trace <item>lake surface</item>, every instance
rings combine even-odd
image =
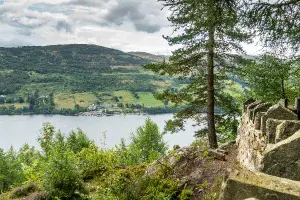
[[[38,147],[37,138],[43,123],[48,122],[52,124],[63,133],[66,134],[78,128],[82,129],[89,137],[95,141],[98,146],[109,148],[120,143],[121,138],[124,138],[128,141],[132,132],[135,132],[136,128],[144,124],[145,120],[148,116],[142,115],[120,115],[99,117],[87,116],[64,116],[54,115],[50,116],[40,115],[35,115],[31,116],[0,116],[0,147],[6,150],[11,146],[18,150],[25,143]],[[166,134],[164,137],[170,148],[171,147],[176,144],[183,146],[191,144],[194,139],[193,135],[196,128],[192,126],[192,122],[188,122],[184,132],[173,134]],[[172,118],[172,114],[166,114],[164,115],[151,115],[149,116],[153,121],[157,123],[162,131],[166,121]],[[103,136],[105,132],[106,139],[104,144]]]

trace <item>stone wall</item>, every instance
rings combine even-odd
[[[241,172],[231,175],[225,180],[221,199],[236,200],[240,200],[248,198],[265,199],[300,199],[300,122],[297,114],[291,110],[286,108],[280,104],[273,105],[257,101],[250,100],[245,103],[242,118],[238,133],[237,143],[238,147],[237,159],[241,166]],[[283,192],[282,188],[293,188],[293,191],[297,190],[298,192],[292,194],[288,189]],[[241,179],[238,174],[247,174],[247,178]],[[268,179],[267,183],[259,179]],[[263,194],[269,194],[269,197],[264,196]],[[249,195],[244,192],[249,190]],[[274,186],[274,180],[276,183]]]

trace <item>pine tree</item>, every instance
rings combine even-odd
[[[215,127],[215,111],[216,106],[220,107],[221,105],[217,98],[218,96],[222,96],[223,81],[226,76],[226,70],[233,66],[233,61],[239,57],[232,53],[243,52],[242,48],[240,47],[239,43],[248,39],[248,35],[241,31],[238,26],[238,16],[237,11],[238,5],[237,0],[159,0],[168,8],[171,13],[169,20],[174,28],[174,32],[173,36],[165,36],[170,45],[181,45],[181,47],[174,51],[168,62],[147,65],[146,68],[158,73],[172,75],[184,80],[188,79],[190,84],[178,92],[173,92],[169,90],[158,96],[161,99],[165,99],[176,104],[188,105],[185,109],[178,113],[173,121],[167,124],[167,128],[175,130],[175,127],[182,127],[185,119],[190,118],[195,118],[200,124],[201,118],[199,113],[203,112],[203,108],[206,104],[207,110],[207,117],[208,137],[210,148],[217,148],[217,137]]]
[[[264,44],[266,46],[273,48],[279,46],[284,46],[290,50],[293,48],[296,52],[299,51],[300,39],[300,0],[276,0],[272,1],[262,0],[244,0],[244,17],[243,15],[244,22],[248,27],[253,30],[257,30],[257,35],[259,35],[261,40]]]

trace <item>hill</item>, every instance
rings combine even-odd
[[[156,61],[157,63],[157,61],[161,62],[165,60],[168,60],[169,56],[161,55],[156,55],[144,52],[129,52],[129,54],[131,54],[135,56],[136,56],[149,60]]]
[[[57,109],[73,109],[75,105],[87,108],[90,105],[96,102],[109,103],[130,103],[147,104],[147,107],[163,106],[164,104],[153,97],[153,93],[157,91],[171,86],[180,85],[177,81],[167,77],[161,77],[147,71],[143,70],[142,65],[153,61],[160,56],[145,56],[147,53],[127,53],[117,50],[100,46],[79,44],[74,44],[70,45],[34,46],[11,48],[0,48],[0,96],[4,96],[6,100],[0,99],[0,103],[6,103],[4,106],[14,105],[16,107],[24,107],[25,103],[29,103],[29,96],[34,96],[35,91],[38,91],[38,95],[46,97],[50,94],[54,94],[54,102]],[[119,100],[114,97],[120,97]]]

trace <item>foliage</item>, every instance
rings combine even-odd
[[[18,159],[17,160],[17,155],[15,151],[11,148],[8,152],[4,152],[4,150],[0,148],[0,191],[1,193],[7,191],[11,187],[20,185],[24,180],[24,175],[22,170],[22,166]]]
[[[289,100],[293,100],[295,97],[300,95],[299,90],[299,81],[300,74],[299,67],[297,63],[290,60],[283,60],[268,54],[264,54],[260,60],[250,62],[246,65],[239,71],[237,73],[243,81],[244,80],[249,86],[250,90],[248,91],[252,97],[256,99],[261,100],[272,102],[276,102],[280,99],[288,98]]]
[[[153,122],[149,118],[145,120],[145,125],[137,128],[136,134],[132,134],[130,144],[126,147],[125,141],[121,139],[121,143],[118,148],[119,156],[120,154],[121,163],[127,165],[136,165],[144,162],[149,163],[155,160],[160,156],[166,153],[167,148],[166,144],[163,140],[163,135],[159,131],[158,125]]]
[[[66,142],[68,146],[74,153],[78,153],[82,151],[82,149],[87,148],[89,148],[94,142],[89,139],[86,135],[86,134],[83,133],[81,129],[78,129],[77,132],[73,131],[67,136],[66,141]]]
[[[163,75],[168,74],[172,76],[176,76],[184,80],[189,79],[190,83],[185,87],[179,91],[165,90],[162,94],[158,96],[160,100],[166,100],[176,105],[186,105],[186,109],[179,112],[175,115],[175,119],[167,124],[167,129],[176,130],[176,126],[182,128],[185,120],[189,118],[194,118],[199,126],[200,122],[199,115],[207,105],[207,112],[206,123],[209,141],[211,147],[216,148],[217,144],[215,131],[214,112],[215,105],[222,109],[223,103],[217,99],[225,97],[220,97],[224,88],[224,79],[227,79],[226,74],[237,62],[242,57],[231,54],[233,52],[244,53],[239,43],[248,40],[249,36],[238,27],[239,19],[237,11],[238,7],[238,1],[232,0],[221,1],[209,0],[163,0],[164,5],[170,10],[171,15],[169,19],[177,34],[172,34],[172,37],[165,37],[171,45],[181,44],[182,47],[174,51],[168,62],[164,62],[146,65],[146,68]]]
[[[300,4],[298,0],[287,0],[265,1],[244,0],[243,18],[245,23],[250,29],[254,30],[258,30],[256,35],[260,36],[261,41],[263,41],[265,45],[272,48],[280,46],[285,46],[288,50],[292,50],[293,47],[296,52],[299,50],[300,26]]]
[[[87,193],[82,180],[79,169],[76,163],[77,161],[74,153],[63,148],[57,144],[51,150],[43,172],[43,188],[53,196],[62,199],[85,199],[81,197]]]
[[[82,149],[82,151],[78,153],[77,157],[78,161],[78,165],[80,170],[80,172],[84,180],[89,180],[95,177],[96,176],[100,176],[104,173],[108,171],[113,169],[118,163],[118,158],[116,154],[113,150],[109,150],[105,151],[101,149],[99,150],[96,146],[92,144],[88,148]]]

